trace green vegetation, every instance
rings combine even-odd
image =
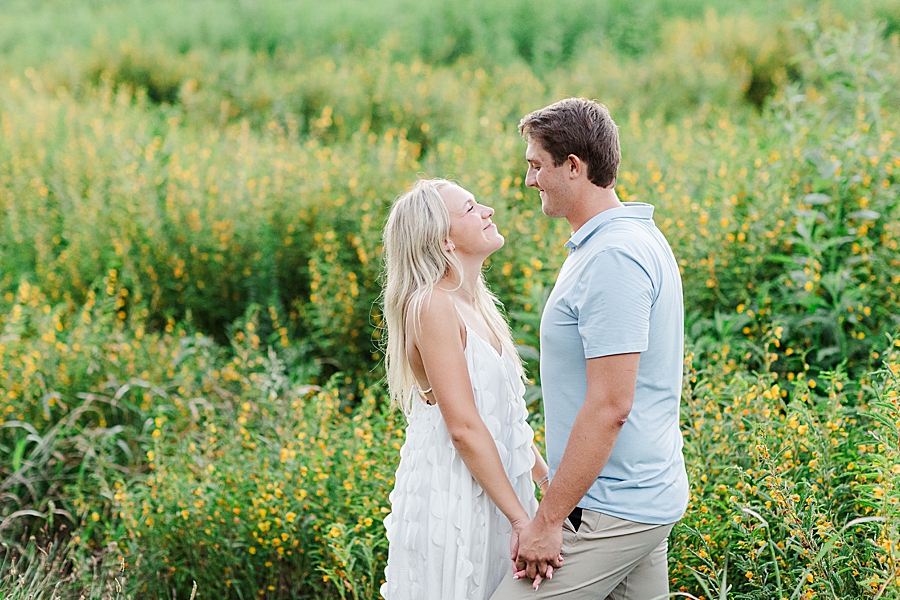
[[[524,113],[570,94],[606,101],[620,126],[624,154],[618,190],[623,199],[651,202],[683,270],[689,325],[682,426],[693,498],[669,546],[673,590],[706,598],[899,598],[900,408],[900,200],[900,5],[889,1],[772,7],[767,3],[585,2],[551,8],[525,0],[488,5],[343,2],[320,8],[293,2],[10,2],[0,9],[0,533],[0,592],[6,597],[176,597],[376,598],[386,552],[382,523],[403,433],[403,416],[386,407],[378,344],[381,228],[390,202],[420,174],[453,177],[495,209],[508,244],[490,259],[486,278],[504,302],[534,378],[541,305],[564,258],[565,224],[541,216],[536,195],[524,187],[524,151],[515,127]],[[540,441],[539,381],[528,393]]]

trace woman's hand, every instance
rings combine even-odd
[[[520,533],[531,520],[527,518],[519,518],[511,521],[512,531],[510,542],[510,555],[511,559],[514,564],[518,553],[518,542]]]

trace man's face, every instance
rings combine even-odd
[[[563,218],[567,217],[571,184],[569,174],[571,165],[568,160],[558,167],[554,166],[551,155],[543,148],[537,140],[530,139],[528,145],[525,156],[528,166],[525,182],[527,186],[538,188],[540,195],[544,214],[551,217]]]

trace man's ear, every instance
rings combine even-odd
[[[573,154],[569,154],[567,158],[567,162],[569,167],[569,173],[570,179],[575,179],[583,173],[586,166],[581,159],[577,156]]]

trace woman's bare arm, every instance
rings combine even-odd
[[[429,302],[424,305],[415,332],[415,348],[420,357],[437,404],[447,426],[454,446],[475,479],[501,511],[517,529],[529,521],[529,517],[518,498],[505,472],[493,438],[477,410],[467,367],[457,311],[449,294],[436,288]]]
[[[549,483],[543,478],[549,476],[549,467],[541,454],[535,443],[532,443],[531,449],[535,457],[535,462],[532,468],[532,479],[536,484],[537,482],[543,493],[544,491],[545,493]]]

